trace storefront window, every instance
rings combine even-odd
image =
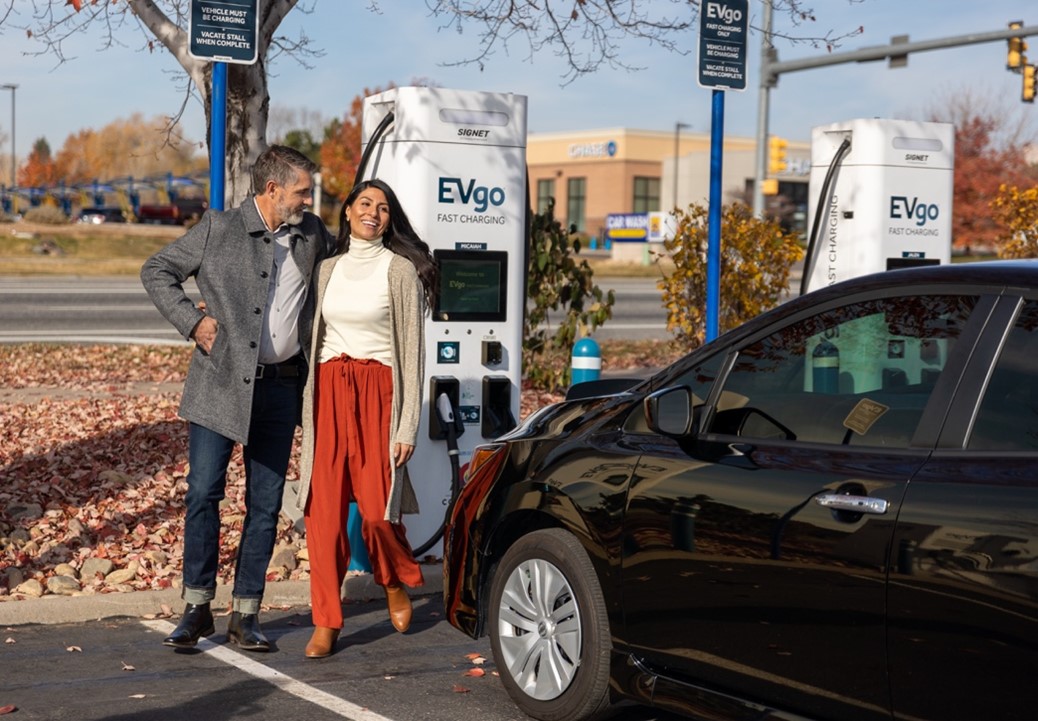
[[[576,227],[578,232],[586,231],[586,205],[587,195],[586,178],[570,178],[567,182],[567,224]]]
[[[537,181],[537,211],[540,215],[546,212],[550,203],[554,199],[555,193],[555,181],[552,179],[541,179]]]
[[[639,213],[643,213],[652,212],[660,210],[660,179],[651,177],[641,177],[635,176],[634,181],[632,212]]]

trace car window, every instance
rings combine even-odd
[[[1038,369],[1038,301],[1028,301],[1024,306],[999,355],[980,406],[967,446],[970,450],[1038,450]]]
[[[977,300],[974,296],[920,296],[870,300],[833,309],[790,325],[740,350],[709,422],[709,432],[754,438],[901,448],[908,446],[927,402],[950,352]]]

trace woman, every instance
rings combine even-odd
[[[377,179],[360,182],[348,195],[341,208],[338,254],[320,264],[317,272],[316,309],[311,357],[318,364],[309,376],[304,393],[300,491],[296,501],[304,512],[311,573],[311,598],[314,633],[304,652],[309,659],[331,655],[343,623],[340,591],[350,559],[347,526],[349,503],[356,500],[375,582],[385,588],[391,621],[399,632],[408,630],[412,606],[403,585],[422,586],[424,579],[406,537],[400,514],[418,512],[417,502],[404,465],[413,455],[420,415],[424,366],[424,314],[435,291],[436,269],[427,244],[418,238],[391,187]]]

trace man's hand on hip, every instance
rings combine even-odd
[[[192,333],[192,338],[196,343],[206,354],[210,353],[212,347],[218,332],[218,322],[213,318],[209,316],[205,316],[198,323]]]

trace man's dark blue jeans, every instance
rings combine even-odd
[[[243,450],[246,479],[245,501],[246,511],[235,567],[232,610],[247,614],[258,614],[264,591],[267,568],[273,551],[285,480],[299,409],[301,378],[255,379],[249,438]],[[192,423],[189,430],[189,470],[187,481],[182,597],[189,604],[209,603],[215,596],[219,556],[220,532],[219,504],[225,496],[226,472],[235,442],[211,430]]]

